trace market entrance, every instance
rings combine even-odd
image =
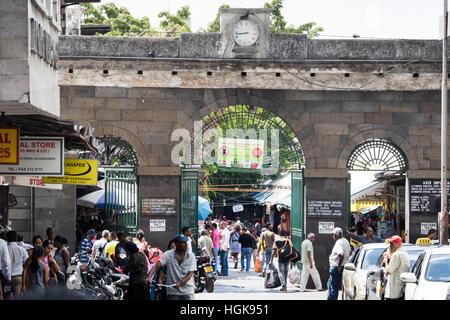
[[[196,191],[191,182],[196,178],[195,169],[186,167],[182,171],[180,197],[181,201],[180,212],[180,221],[190,226],[192,231],[192,209],[197,207],[198,217],[195,218],[200,226],[213,219],[240,221],[243,225],[249,227],[257,221],[272,224],[275,232],[286,230],[291,236],[298,249],[303,238],[303,176],[304,158],[302,148],[293,130],[279,117],[267,109],[246,105],[237,105],[222,108],[205,116],[202,120],[201,141],[203,149],[209,154],[204,155],[201,167],[198,169],[198,198],[192,203],[193,195]],[[193,233],[198,234],[196,229]]]
[[[350,215],[347,219],[347,226],[359,235],[363,235],[369,226],[383,239],[387,238],[394,234],[400,235],[405,239],[405,173],[408,168],[408,164],[406,156],[401,149],[390,141],[385,139],[374,138],[363,141],[351,153],[347,166],[349,171],[349,187],[347,192],[350,211]]]

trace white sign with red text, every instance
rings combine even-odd
[[[11,176],[23,175],[32,176],[64,176],[64,137],[21,137],[19,144],[19,165],[0,165],[0,175]]]
[[[42,177],[38,176],[13,176],[12,179],[12,185],[24,186],[40,188],[59,190],[62,190],[62,184],[46,184],[42,182]]]

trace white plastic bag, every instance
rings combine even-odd
[[[298,269],[296,265],[295,265],[293,269],[291,269],[288,273],[288,278],[291,284],[296,285],[294,284],[299,284],[301,279],[301,273],[299,269]]]

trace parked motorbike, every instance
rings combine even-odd
[[[206,248],[202,248],[199,253],[201,255],[196,256],[197,264],[197,269],[194,273],[195,285],[196,286],[195,291],[196,293],[200,293],[205,290],[210,293],[214,291],[214,283],[217,279],[217,274],[213,271],[213,267],[211,263],[210,258],[203,254],[206,252]]]

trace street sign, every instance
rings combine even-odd
[[[65,159],[64,164],[64,177],[56,177],[46,176],[42,177],[42,182],[50,184],[59,184],[82,185],[97,185],[97,177],[98,165],[97,160],[75,159]]]
[[[234,205],[232,208],[234,213],[244,211],[243,205],[241,204],[237,204],[239,205]]]
[[[60,184],[46,184],[42,182],[42,177],[38,176],[13,176],[12,179],[12,185],[24,186],[40,188],[59,190],[62,190],[62,185]]]
[[[19,128],[0,128],[0,164],[10,164],[17,165],[19,162],[19,154],[18,149],[20,132]]]
[[[38,175],[41,176],[62,176],[64,173],[64,137],[21,137],[19,144],[19,158],[20,160],[18,165],[0,165],[0,175],[11,176],[23,175],[32,176]]]
[[[152,232],[165,232],[166,230],[166,220],[162,219],[153,219],[149,220],[150,225],[149,226],[149,231]]]

